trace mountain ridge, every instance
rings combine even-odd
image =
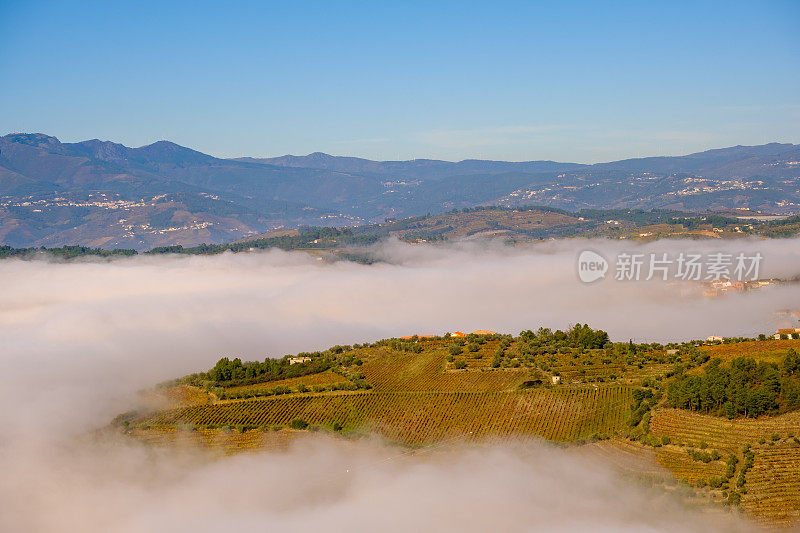
[[[97,138],[68,144],[44,133],[15,133],[0,137],[0,243],[21,247],[75,244],[142,249],[175,244],[191,245],[226,242],[276,229],[304,226],[347,226],[485,205],[517,206],[538,205],[574,210],[594,208],[674,209],[692,211],[744,208],[786,214],[800,212],[800,145],[785,143],[721,148],[682,156],[660,156],[591,164],[545,161],[510,162],[469,159],[454,162],[432,159],[380,161],[314,152],[305,156],[286,155],[275,158],[220,158],[165,140],[134,148]]]

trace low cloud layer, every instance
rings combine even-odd
[[[298,442],[287,452],[269,452],[208,460],[187,450],[176,449],[148,451],[141,446],[106,443],[44,454],[18,451],[14,464],[6,464],[5,477],[15,480],[13,490],[4,489],[0,526],[5,531],[114,531],[134,533],[144,531],[385,531],[389,532],[430,531],[638,532],[643,531],[719,532],[748,531],[753,526],[728,514],[687,511],[672,496],[636,485],[599,464],[569,452],[547,448],[534,442],[516,446],[500,445],[408,454],[370,442],[350,443],[320,437]]]
[[[259,455],[208,462],[107,444],[76,448],[73,441],[127,408],[135,391],[158,381],[210,367],[223,354],[250,360],[406,334],[487,329],[512,333],[541,326],[557,328],[581,321],[608,330],[614,340],[680,340],[711,335],[754,335],[783,325],[776,311],[798,307],[800,290],[793,286],[709,299],[667,283],[601,281],[591,285],[579,283],[574,265],[579,251],[589,246],[609,257],[624,249],[658,253],[683,251],[763,253],[763,274],[784,277],[800,274],[800,241],[658,242],[640,248],[630,243],[572,241],[547,243],[524,249],[481,244],[433,247],[388,243],[378,251],[388,262],[369,266],[347,263],[325,264],[301,253],[271,252],[203,257],[143,257],[105,262],[0,261],[0,361],[6,381],[0,392],[1,453],[0,515],[10,530],[91,530],[86,521],[96,511],[98,524],[119,517],[112,529],[131,531],[185,528],[216,529],[216,525],[268,523],[292,528],[321,527],[331,520],[365,529],[372,524],[412,527],[416,516],[397,504],[412,505],[430,524],[486,530],[489,519],[509,521],[508,525],[534,529],[544,520],[548,530],[578,530],[593,520],[603,523],[619,515],[608,530],[676,530],[664,516],[640,516],[634,508],[595,495],[623,490],[602,471],[581,474],[587,466],[545,450],[538,459],[507,449],[462,450],[435,461],[391,463],[342,480],[338,473],[351,460],[368,462],[387,450],[369,447],[351,458],[339,442],[320,444],[285,455]],[[317,487],[307,469],[309,464],[331,474],[333,491]],[[543,490],[562,478],[586,492]],[[572,499],[577,493],[576,514],[547,498]],[[615,512],[599,514],[603,505]]]

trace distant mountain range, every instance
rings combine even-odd
[[[481,205],[542,205],[569,209],[594,208],[663,208],[700,211],[743,208],[780,213],[800,213],[800,145],[774,143],[760,146],[738,146],[677,157],[652,157],[588,165],[547,161],[512,162],[473,160],[453,162],[435,160],[377,161],[318,153],[262,159],[253,158],[221,159],[163,140],[137,149],[98,139],[68,144],[43,134],[14,133],[0,138],[0,243],[16,246],[56,246],[66,244],[144,249],[155,246],[227,242],[281,227],[352,225]]]

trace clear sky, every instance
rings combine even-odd
[[[305,154],[313,151],[387,159],[429,157],[456,160],[466,158],[592,162],[647,155],[680,154],[716,147],[777,141],[800,143],[800,1],[637,2],[486,2],[482,7],[468,2],[206,2],[201,0],[150,2],[0,0],[0,133],[39,131],[70,141],[98,138],[137,147],[163,138],[218,156]]]

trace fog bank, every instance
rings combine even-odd
[[[388,262],[369,266],[343,262],[328,265],[302,253],[268,252],[190,257],[138,257],[107,262],[0,261],[0,364],[7,381],[0,390],[2,435],[0,439],[0,525],[2,530],[211,530],[239,526],[287,528],[386,529],[432,528],[562,530],[696,530],[705,522],[693,516],[677,528],[673,511],[648,514],[638,491],[622,488],[609,472],[550,450],[493,448],[445,453],[431,461],[390,461],[342,477],[349,464],[371,464],[388,451],[368,445],[354,453],[342,443],[317,443],[285,455],[265,454],[208,462],[188,453],[146,451],[140,447],[103,444],[75,448],[75,438],[104,424],[130,406],[135,391],[152,383],[207,368],[224,354],[250,360],[394,336],[485,329],[511,333],[540,326],[563,328],[580,321],[607,330],[614,340],[667,341],[718,335],[755,335],[782,325],[775,311],[797,307],[800,293],[796,285],[710,299],[668,283],[602,281],[589,285],[578,281],[575,263],[579,251],[589,247],[609,257],[622,250],[760,252],[764,257],[762,276],[792,276],[800,272],[800,240],[660,242],[639,247],[625,242],[554,241],[523,249],[476,243],[437,247],[387,243],[377,252]]]
[[[514,446],[500,445],[408,454],[370,442],[353,443],[317,437],[296,443],[288,452],[266,452],[209,460],[192,451],[176,449],[145,450],[142,446],[110,442],[53,450],[46,454],[17,450],[15,462],[4,465],[0,530],[13,531],[141,532],[146,531],[388,531],[499,531],[568,532],[589,531],[714,532],[749,531],[753,525],[720,512],[711,514],[684,509],[671,495],[637,486],[603,466],[566,451],[548,449],[534,442]]]

